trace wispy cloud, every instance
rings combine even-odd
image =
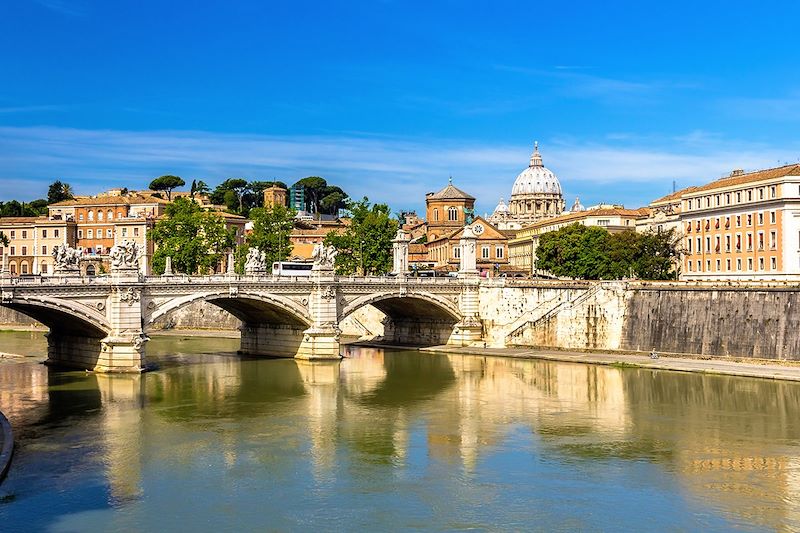
[[[515,176],[527,165],[531,147],[526,145],[492,145],[449,139],[417,139],[364,135],[294,136],[245,135],[192,131],[124,131],[71,129],[52,127],[0,127],[0,200],[14,197],[29,199],[44,194],[47,184],[56,178],[70,181],[80,193],[89,194],[115,186],[144,187],[155,176],[171,172],[189,179],[202,178],[213,185],[232,175],[250,178],[278,178],[288,182],[310,175],[319,175],[344,187],[353,197],[367,196],[374,201],[388,202],[394,209],[422,207],[425,193],[443,187],[451,174],[456,184],[479,198],[478,211],[490,211],[500,196],[508,198]],[[586,204],[602,201],[642,205],[664,193],[676,179],[681,186],[711,180],[737,167],[748,169],[762,168],[800,156],[800,145],[768,146],[725,142],[705,133],[700,151],[695,144],[700,132],[676,138],[647,141],[647,145],[638,145],[626,137],[590,143],[574,139],[555,139],[541,144],[545,164],[558,175],[569,200],[578,193]]]
[[[25,113],[42,112],[65,111],[69,106],[59,105],[28,105],[26,106],[10,106],[0,107],[0,114]]]
[[[85,5],[75,0],[35,0],[35,2],[46,8],[59,13],[71,16],[83,16],[87,14],[87,9]]]

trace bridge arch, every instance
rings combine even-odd
[[[150,315],[145,317],[145,331],[149,330],[160,319],[197,301],[205,301],[213,304],[227,311],[246,324],[250,323],[282,325],[305,328],[310,326],[313,322],[306,308],[290,299],[279,295],[241,291],[235,292],[227,290],[202,291],[170,300],[159,306]]]
[[[395,344],[416,346],[446,344],[453,333],[456,325],[462,317],[456,302],[445,297],[427,292],[404,292],[399,289],[362,296],[357,298],[345,306],[340,315],[340,323],[358,311],[371,306],[383,314],[383,331],[381,335],[383,341]]]
[[[40,322],[49,328],[52,333],[67,333],[71,335],[95,338],[102,338],[110,334],[112,327],[106,316],[100,312],[88,306],[68,300],[42,296],[33,296],[22,298],[15,298],[0,305],[15,310]]]

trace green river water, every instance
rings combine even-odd
[[[137,377],[56,371],[40,364],[47,349],[41,333],[1,332],[0,351],[27,355],[0,360],[0,408],[9,418],[16,434],[16,453],[7,479],[0,486],[0,531],[383,531],[406,530],[670,531],[800,531],[800,383],[501,358],[447,355],[353,347],[341,363],[314,363],[275,359],[242,359],[235,354],[238,339],[159,337],[148,343],[148,357],[159,369]]]

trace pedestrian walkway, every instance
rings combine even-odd
[[[442,352],[447,353],[535,359],[554,361],[637,367],[642,368],[677,371],[796,381],[800,381],[800,362],[789,361],[777,363],[753,360],[739,361],[715,359],[706,359],[672,356],[668,354],[658,354],[658,358],[653,358],[650,354],[574,352],[568,351],[550,351],[527,348],[502,348],[456,347],[443,345],[431,347],[421,348],[422,351]]]

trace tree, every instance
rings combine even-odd
[[[375,204],[370,206],[368,197],[357,202],[349,201],[347,207],[351,216],[351,223],[343,233],[330,232],[325,239],[324,244],[334,246],[338,252],[335,266],[337,274],[350,274],[358,272],[364,275],[375,275],[387,273],[392,267],[392,240],[397,233],[398,223],[391,216],[391,212],[387,204]]]
[[[9,246],[10,242],[8,237],[2,232],[0,232],[0,245],[5,246]]]
[[[171,201],[171,194],[174,189],[185,185],[185,181],[181,177],[170,175],[164,175],[155,179],[150,183],[149,188],[150,190],[159,191],[165,191],[167,195],[167,199]]]
[[[676,269],[676,261],[679,255],[678,245],[679,241],[675,236],[673,231],[640,233],[629,231],[611,234],[601,227],[588,227],[577,223],[542,235],[536,252],[537,258],[536,266],[557,276],[585,279],[619,279],[627,277],[654,280],[676,279],[678,273]]]
[[[46,215],[48,211],[47,204],[47,200],[42,199],[38,199],[28,203],[20,202],[15,200],[11,200],[7,202],[0,202],[0,217],[30,217]]]
[[[73,198],[72,189],[70,185],[57,180],[50,185],[48,189],[47,203],[50,204],[71,199]]]
[[[244,273],[244,265],[248,251],[253,248],[265,253],[268,264],[286,259],[290,256],[292,249],[290,238],[294,225],[295,211],[279,204],[268,208],[261,207],[250,209],[249,216],[253,223],[252,232],[247,235],[245,244],[237,249],[236,266],[239,273]]]
[[[306,211],[316,213],[320,211],[320,202],[328,185],[325,179],[315,176],[310,176],[300,180],[294,185],[303,187],[304,190]]]
[[[339,210],[347,207],[348,196],[339,186],[328,186],[323,189],[319,207],[320,212],[332,215],[338,214]]]
[[[164,219],[160,220],[149,234],[157,248],[153,257],[153,269],[158,275],[164,272],[167,256],[171,257],[173,266],[177,271],[189,274],[206,273],[214,268],[234,244],[234,230],[227,228],[222,217],[212,212],[203,211],[199,205],[186,198],[177,198],[175,202],[167,206]]]
[[[239,178],[229,178],[217,186],[211,195],[211,201],[218,205],[225,204],[229,211],[236,212],[240,214],[245,214],[243,197],[248,187],[248,183],[245,179]],[[232,200],[235,196],[235,202]]]

